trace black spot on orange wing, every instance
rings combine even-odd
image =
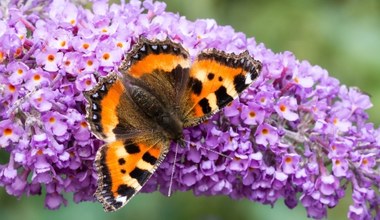
[[[135,169],[130,172],[130,176],[135,179],[137,180],[140,185],[144,185],[144,184],[151,174],[149,171],[140,169],[141,168],[135,167]]]
[[[194,94],[199,95],[201,94],[202,88],[202,82],[199,80],[195,78],[191,77],[189,81],[190,85],[191,88]]]
[[[207,98],[204,98],[200,100],[199,103],[199,104],[202,108],[202,112],[205,114],[206,114],[210,113],[212,109],[211,108],[209,104],[209,102]]]
[[[217,101],[217,104],[219,108],[220,109],[227,105],[229,103],[233,100],[233,97],[230,96],[227,92],[227,91],[226,87],[222,86],[217,90],[215,92],[216,97]]]
[[[118,161],[119,165],[122,165],[126,163],[125,159],[124,158],[120,158]]]
[[[135,145],[137,144],[129,143],[125,143],[125,149],[127,153],[131,154],[135,154],[140,152],[140,150],[139,146]]]
[[[209,73],[207,76],[207,77],[209,80],[213,80],[215,76],[215,74],[213,73]]]
[[[135,189],[125,184],[122,184],[118,187],[117,192],[120,196],[126,196],[128,198],[132,197],[135,192]]]
[[[240,74],[234,77],[234,83],[233,81],[235,89],[238,93],[240,93],[248,86],[245,83],[246,77],[244,75]],[[249,77],[248,75],[247,77]]]
[[[143,155],[142,159],[146,162],[152,164],[150,165],[154,165],[156,163],[157,159],[157,158],[153,156],[148,152],[147,152]]]

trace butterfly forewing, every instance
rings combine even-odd
[[[232,101],[256,79],[261,69],[261,63],[253,59],[247,51],[238,55],[227,53],[213,49],[201,52],[193,63],[190,69],[190,77],[188,83],[188,89],[184,99],[189,97],[188,103],[182,106],[187,106],[183,110],[186,119],[184,127],[194,126],[224,107]]]
[[[190,57],[187,51],[180,45],[168,39],[164,41],[152,41],[142,38],[140,40],[127,55],[125,60],[119,70],[127,80],[128,80],[133,84],[137,85],[152,94],[169,109],[176,109],[179,104],[179,99],[183,97],[183,91],[185,91],[189,75],[190,61]]]

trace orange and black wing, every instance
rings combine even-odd
[[[155,97],[165,108],[174,113],[178,112],[180,101],[183,96],[189,77],[190,61],[190,56],[186,50],[180,45],[168,39],[163,41],[155,40],[148,40],[144,38],[140,38],[138,43],[136,43],[131,51],[127,55],[123,63],[119,69],[125,79],[131,84],[142,88]]]
[[[228,104],[233,100],[250,85],[258,77],[261,70],[261,63],[251,57],[247,51],[238,55],[213,49],[204,51],[198,55],[196,59],[190,68],[189,79],[187,86],[187,90],[182,100],[184,100],[181,106],[185,107],[182,110],[186,120],[184,126],[185,127],[193,126],[201,122]]]
[[[118,139],[124,139],[133,138],[136,136],[148,135],[152,136],[151,120],[145,116],[143,111],[135,103],[129,95],[130,90],[126,88],[126,83],[115,73],[111,73],[105,77],[101,78],[96,86],[91,90],[85,93],[85,96],[88,102],[87,111],[87,120],[90,125],[91,130],[98,138],[103,140],[106,142],[112,142]]]
[[[143,136],[134,140],[117,140],[103,146],[98,152],[96,158],[96,167],[99,173],[98,186],[95,196],[103,205],[105,211],[115,211],[123,206],[138,192],[151,176],[165,157],[168,151],[169,142],[154,142],[155,140],[150,139],[143,140]]]
[[[137,193],[146,182],[165,157],[169,146],[169,141],[160,135],[160,133],[152,129],[152,122],[134,102],[129,95],[130,90],[126,88],[125,82],[114,73],[112,73],[106,77],[101,78],[98,84],[90,91],[84,94],[87,99],[89,104],[87,110],[88,114],[87,119],[90,125],[92,132],[99,138],[107,143],[98,150],[96,158],[96,168],[99,176],[96,194],[97,199],[102,203],[106,211],[113,211],[118,209],[127,203],[131,197]]]

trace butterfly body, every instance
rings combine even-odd
[[[261,68],[261,63],[255,60],[246,52],[238,55],[225,53],[214,49],[201,52],[196,58],[194,62],[191,62],[189,53],[180,45],[168,39],[164,41],[151,41],[142,38],[127,55],[119,70],[121,76],[116,73],[112,73],[101,79],[97,85],[85,95],[89,103],[87,111],[87,118],[93,133],[107,143],[97,151],[96,166],[99,176],[96,198],[103,204],[105,211],[114,211],[126,204],[142,187],[166,156],[171,140],[184,146],[183,129],[189,127],[197,125],[228,104],[235,98],[257,78]]]

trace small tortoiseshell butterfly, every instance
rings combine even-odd
[[[126,56],[119,70],[122,76],[112,73],[105,77],[90,91],[84,94],[89,103],[87,119],[93,134],[107,143],[99,149],[96,156],[96,166],[99,177],[97,190],[95,196],[103,204],[105,211],[114,211],[125,205],[143,186],[164,159],[169,149],[170,141],[183,143],[183,129],[189,127],[197,125],[228,104],[253,82],[259,75],[261,68],[261,63],[251,57],[247,51],[238,55],[226,53],[215,49],[206,50],[197,55],[195,62],[191,62],[189,53],[179,44],[168,39],[164,41],[141,39]]]

